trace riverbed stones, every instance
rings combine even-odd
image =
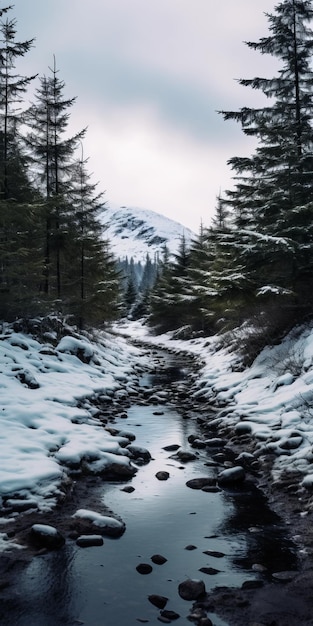
[[[159,554],[156,554],[152,556],[151,559],[153,563],[160,565],[161,565],[168,561],[167,560],[165,557]]]
[[[199,571],[208,575],[215,575],[219,573],[221,571],[212,567],[202,567],[198,569],[200,570]]]
[[[180,447],[180,445],[178,444],[171,444],[164,446],[162,449],[166,451],[177,451]]]
[[[171,458],[180,460],[182,462],[188,462],[194,460],[198,458],[197,455],[191,452],[183,450],[178,450],[176,454],[172,455]]]
[[[244,468],[241,466],[234,466],[221,471],[217,478],[218,486],[224,487],[233,486],[243,482],[246,476]]]
[[[132,444],[129,444],[126,448],[130,454],[131,458],[135,459],[136,460],[142,459],[145,463],[148,463],[151,459],[151,455],[149,451],[146,448]]]
[[[136,566],[136,568],[137,572],[143,575],[145,575],[150,574],[153,570],[152,566],[150,564],[146,563],[141,563]]]
[[[160,481],[164,481],[168,480],[170,476],[169,472],[165,471],[158,471],[155,475],[158,480]]]
[[[208,486],[216,486],[216,478],[212,477],[199,477],[197,478],[191,479],[186,482],[186,486],[192,489],[199,490],[201,490]]]
[[[161,617],[165,618],[171,622],[180,618],[180,615],[174,611],[172,610],[162,610],[160,614],[161,616]]]
[[[45,548],[49,550],[60,549],[65,543],[65,539],[59,531],[54,527],[49,525],[43,524],[35,524],[31,527],[30,534],[30,540],[33,545],[39,548]]]
[[[155,594],[152,594],[148,596],[148,600],[151,601],[149,602],[158,608],[160,609],[164,609],[168,601],[168,599],[167,597]]]
[[[197,600],[200,596],[204,595],[206,591],[204,582],[202,580],[194,579],[187,579],[179,584],[178,591],[180,597],[185,600],[190,601]]]
[[[129,485],[121,489],[121,491],[128,493],[131,493],[135,491],[135,488],[133,486]]]
[[[103,545],[103,537],[100,535],[82,535],[77,538],[76,543],[79,547],[83,547],[83,548],[95,546],[99,546]]]

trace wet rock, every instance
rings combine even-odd
[[[164,556],[157,554],[156,554],[152,556],[151,559],[153,563],[160,565],[161,565],[168,561],[167,560]]]
[[[75,528],[79,534],[93,534],[92,531],[96,529],[99,534],[114,537],[120,537],[125,531],[126,527],[124,522],[113,517],[102,515],[97,512],[85,509],[79,509],[72,517]]]
[[[164,446],[162,449],[166,451],[175,451],[179,449],[180,447],[180,445],[178,444],[169,444],[171,445]]]
[[[104,474],[109,473],[114,474],[114,477],[119,478],[131,477],[135,475],[137,471],[136,468],[131,465],[131,463],[127,464],[115,462],[112,462],[109,467],[106,468]]]
[[[123,437],[129,440],[130,441],[134,441],[136,438],[135,434],[134,434],[131,432],[122,430],[118,432],[118,436],[121,437]]]
[[[150,574],[153,570],[152,566],[150,564],[144,563],[140,563],[142,564],[138,564],[136,567],[137,572],[143,575]]]
[[[182,462],[188,462],[197,459],[197,455],[188,451],[180,450],[177,453],[171,457],[172,458],[180,460]]]
[[[277,581],[287,583],[285,582],[289,582],[293,580],[297,574],[297,572],[295,571],[284,571],[280,572],[276,572],[272,574],[272,578]]]
[[[213,448],[217,447],[218,448],[223,447],[225,446],[227,442],[221,438],[216,437],[214,438],[213,438],[205,440],[205,443],[206,447]]]
[[[103,537],[100,535],[82,535],[77,538],[76,543],[79,547],[86,547],[99,546],[103,545]]]
[[[205,585],[202,580],[194,579],[188,579],[180,583],[178,588],[178,592],[181,598],[188,601],[197,600],[201,596],[205,594]]]
[[[194,544],[190,544],[186,546],[185,549],[186,550],[192,551],[193,550],[197,549],[197,546],[193,545]]]
[[[241,466],[236,466],[223,470],[218,476],[217,481],[219,486],[230,486],[235,485],[244,481],[245,477],[245,469]]]
[[[168,598],[164,596],[153,594],[148,596],[148,600],[155,606],[160,609],[164,609],[168,601]]]
[[[221,571],[211,567],[202,567],[198,569],[203,573],[210,575],[215,575],[219,573]]]
[[[213,477],[198,477],[200,478],[191,479],[186,482],[186,486],[192,489],[199,490],[203,489],[205,487],[210,486],[215,486],[216,484],[216,479]]]
[[[235,428],[235,432],[238,436],[239,435],[251,434],[252,430],[252,426],[250,423],[246,422],[240,422],[236,424]]]
[[[241,584],[241,588],[246,590],[249,589],[256,589],[260,588],[264,586],[264,582],[261,580],[247,580],[249,581],[244,581],[242,585]]]
[[[163,481],[168,480],[170,476],[169,472],[165,471],[158,471],[155,475],[158,480]]]
[[[142,459],[146,462],[148,462],[151,460],[151,456],[150,452],[146,449],[140,446],[136,446],[136,445],[131,444],[126,447],[126,448],[129,452],[132,458],[135,459]]]
[[[205,550],[207,551],[203,551],[203,553],[209,556],[211,556],[215,558],[222,558],[226,555],[223,553],[218,551],[210,550]]]
[[[161,613],[161,617],[163,617],[169,620],[169,621],[173,621],[180,618],[180,615],[174,611],[170,610],[162,610]]]
[[[192,447],[198,449],[204,449],[206,446],[206,442],[203,440],[197,438],[193,440],[191,444]]]
[[[58,549],[62,547],[65,543],[65,539],[58,530],[54,527],[49,525],[41,524],[36,524],[31,527],[30,534],[30,540],[32,544],[38,548],[45,548],[51,550]]]
[[[122,489],[120,490],[127,493],[131,493],[135,491],[135,488],[134,487],[129,485],[130,486],[126,486]]]

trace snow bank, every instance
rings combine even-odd
[[[108,405],[121,393],[127,397],[123,380],[127,379],[129,384],[136,384],[136,366],[144,365],[144,360],[137,348],[128,346],[125,340],[106,333],[99,333],[95,341],[82,336],[64,336],[56,346],[51,343],[44,344],[29,336],[15,332],[8,326],[1,331],[0,338],[0,504],[8,507],[8,502],[25,500],[33,503],[41,510],[47,510],[55,505],[69,472],[80,467],[82,461],[90,472],[102,472],[113,466],[121,466],[121,474],[131,467],[129,455],[123,447],[125,439],[112,436],[96,418],[97,411],[92,401],[98,394],[102,395]]]
[[[258,458],[271,454],[274,458],[272,474],[274,480],[279,481],[286,471],[298,477],[299,485],[313,492],[313,328],[309,326],[296,327],[279,345],[265,348],[256,359],[254,363],[243,371],[238,371],[239,356],[229,346],[221,348],[221,337],[215,337],[194,339],[186,341],[173,339],[170,333],[155,337],[149,335],[148,330],[137,322],[131,322],[123,325],[123,332],[155,346],[163,346],[177,352],[184,351],[198,356],[203,365],[191,392],[196,399],[202,398],[221,410],[217,415],[220,423],[232,426],[237,434],[249,433],[255,439]]]

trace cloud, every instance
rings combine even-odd
[[[232,185],[227,159],[235,155],[250,155],[252,148],[251,140],[243,135],[238,124],[225,121],[215,111],[219,109],[236,110],[242,106],[260,106],[260,93],[239,86],[235,78],[276,74],[275,61],[248,49],[243,40],[257,40],[267,33],[268,23],[263,11],[273,12],[276,0],[218,0],[89,0],[88,4],[75,0],[15,0],[14,8],[20,38],[36,37],[36,48],[20,61],[21,71],[29,75],[35,73],[46,74],[55,54],[60,78],[64,80],[66,97],[77,96],[77,101],[71,111],[71,127],[76,131],[89,125],[85,150],[90,156],[90,166],[106,191],[108,199],[121,204],[135,204],[164,213],[196,229],[202,216],[203,221],[214,211],[216,193]]]
[[[106,116],[102,116],[100,111],[94,109],[84,145],[85,154],[90,156],[89,167],[94,173],[94,178],[101,181],[101,189],[107,189],[105,198],[109,203],[137,206],[154,210],[174,219],[197,231],[201,220],[208,225],[215,210],[216,196],[227,178],[230,184],[230,172],[226,162],[227,158],[225,146],[213,144],[209,146],[198,142],[189,135],[161,122],[157,112],[152,108],[134,106],[126,111],[124,108],[107,110]],[[82,126],[78,108],[72,117],[77,127]]]

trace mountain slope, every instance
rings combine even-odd
[[[105,236],[110,242],[110,246],[112,251],[116,257],[122,260],[128,257],[128,259],[133,258],[134,262],[144,262],[148,253],[152,261],[158,254],[161,258],[164,245],[166,245],[171,253],[176,253],[183,234],[188,242],[194,235],[191,230],[176,222],[164,216],[152,211],[131,207],[124,206],[119,208],[115,207],[105,208],[100,218],[102,223],[106,227]]]

